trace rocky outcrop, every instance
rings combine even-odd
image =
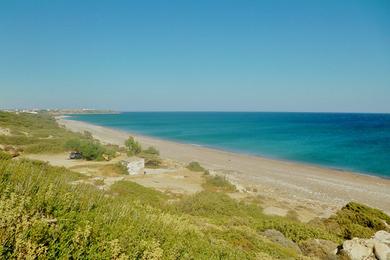
[[[283,247],[288,248],[294,251],[298,254],[302,254],[302,252],[298,245],[296,244],[292,241],[284,236],[280,231],[272,229],[268,229],[263,232],[262,235],[266,237],[273,242],[278,244],[282,246]]]
[[[352,260],[377,260],[375,259],[382,260],[390,260],[390,233],[383,231],[378,231],[373,237],[369,239],[365,239],[355,238],[351,240],[344,241],[342,247],[339,251],[339,255],[344,255],[348,257]]]
[[[374,238],[374,253],[377,258],[377,259],[382,260],[382,259],[386,260],[390,260],[390,233],[389,233],[385,231],[379,231],[374,235],[373,240]]]
[[[303,254],[307,256],[314,257],[321,259],[325,259],[330,260],[337,259],[336,254],[338,245],[335,243],[331,241],[320,239],[310,239],[300,243],[300,248]]]
[[[351,240],[344,241],[340,254],[348,256],[351,260],[374,260],[376,259],[373,251],[374,247],[374,243],[373,243],[372,239],[370,239],[366,240],[366,239],[355,238]]]

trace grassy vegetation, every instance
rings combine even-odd
[[[142,151],[138,156],[142,158],[144,158],[145,162],[145,167],[148,168],[157,168],[161,167],[162,161],[160,157],[158,155],[145,152],[146,151]]]
[[[101,142],[98,141],[88,137],[84,139],[78,138],[74,138],[69,140],[65,143],[64,147],[68,150],[76,151],[81,153],[83,158],[87,160],[95,160],[99,161],[106,160],[110,160],[115,157],[116,151],[114,148],[105,146],[99,143]]]
[[[206,222],[219,222],[212,219],[199,218],[196,211],[178,211],[178,207],[167,203],[167,195],[127,181],[122,181],[114,184],[109,192],[99,191],[91,185],[74,185],[70,183],[82,177],[80,175],[59,167],[53,167],[41,162],[22,160],[6,160],[0,160],[0,258],[23,258],[36,257],[54,259],[60,258],[115,259],[175,259],[180,258],[203,259],[242,259],[255,258],[257,254],[268,252],[271,256],[280,258],[295,257],[294,253],[280,247],[263,238],[253,228],[248,234],[247,227],[231,226],[208,227]]]
[[[130,156],[138,155],[142,151],[142,147],[141,147],[140,143],[135,140],[134,137],[130,136],[125,142],[125,146],[127,149],[127,154]]]
[[[225,178],[227,177],[217,175],[215,176],[205,175],[205,181],[202,186],[205,190],[211,191],[224,192],[234,192],[236,191],[236,187]]]
[[[206,172],[206,169],[201,166],[198,162],[191,162],[185,167],[191,171],[198,172]]]
[[[160,152],[154,147],[151,146],[149,147],[145,150],[143,150],[143,153],[153,155],[159,156],[160,154]]]
[[[8,153],[4,152],[0,150],[0,160],[9,160],[13,158],[12,155],[11,155]]]
[[[390,228],[383,222],[390,223],[390,217],[380,210],[371,208],[361,204],[354,202],[350,202],[334,215],[328,219],[324,221],[323,225],[336,234],[340,237],[347,239],[351,239],[355,237],[369,238],[376,232],[380,230],[388,230],[390,233]]]
[[[109,175],[115,173],[113,174],[124,175],[129,175],[128,170],[126,166],[120,162],[118,162],[114,164],[108,164],[104,166],[103,167],[102,171],[105,173],[107,173]]]
[[[104,179],[95,179],[94,181],[94,185],[99,186],[103,186],[105,184]]]
[[[90,185],[72,185],[73,180],[81,179],[80,175],[62,168],[49,166],[45,163],[25,160],[13,160],[5,159],[0,161],[0,220],[0,257],[5,258],[27,258],[33,256],[49,258],[62,258],[117,259],[121,257],[132,259],[169,259],[173,258],[214,259],[245,259],[254,258],[259,254],[266,254],[283,259],[290,257],[295,258],[295,254],[269,241],[260,235],[258,231],[274,225],[278,220],[263,216],[260,208],[254,205],[246,205],[231,199],[222,193],[200,193],[183,199],[176,203],[169,203],[169,196],[154,190],[126,181],[116,182],[108,192],[100,191]],[[269,219],[270,223],[260,225],[262,218]]]
[[[72,150],[81,151],[86,160],[97,160],[110,159],[115,156],[115,152],[119,148],[112,146],[104,146],[94,139],[91,134],[87,132],[83,134],[71,132],[58,125],[54,118],[47,114],[9,113],[0,111],[0,127],[6,128],[10,129],[11,135],[0,135],[0,144],[13,146],[26,153],[57,153]]]

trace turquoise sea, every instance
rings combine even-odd
[[[72,119],[149,136],[186,143],[201,145],[237,152],[262,156],[272,158],[315,164],[327,167],[353,171],[390,178],[390,114],[304,113],[236,112],[125,112],[118,114],[108,114],[72,115]]]

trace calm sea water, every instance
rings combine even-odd
[[[73,115],[72,119],[165,139],[223,149],[243,153],[259,155],[267,157],[303,162],[386,177],[390,178],[390,114],[295,113],[278,113],[184,112],[128,112],[130,113],[95,115]]]

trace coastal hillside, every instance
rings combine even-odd
[[[266,215],[263,210],[264,198],[246,194],[223,176],[213,174],[196,161],[184,166],[160,156],[158,149],[140,147],[136,140],[129,138],[127,143],[122,146],[101,143],[89,133],[74,133],[60,126],[50,114],[44,113],[35,114],[0,112],[0,258],[6,259],[204,259],[360,259],[355,257],[373,257],[368,259],[383,259],[387,257],[390,217],[382,211],[351,201],[328,218],[316,218],[307,223],[301,222],[293,211],[285,216]],[[145,172],[159,176],[169,169],[174,177],[171,186],[186,179],[190,182],[196,178],[200,184],[193,192],[176,192],[141,184],[147,177],[128,177],[120,166],[119,159],[138,157],[150,163]],[[79,152],[84,157],[76,162],[56,159],[73,151]],[[359,246],[367,249],[364,254],[356,255],[356,250]]]

